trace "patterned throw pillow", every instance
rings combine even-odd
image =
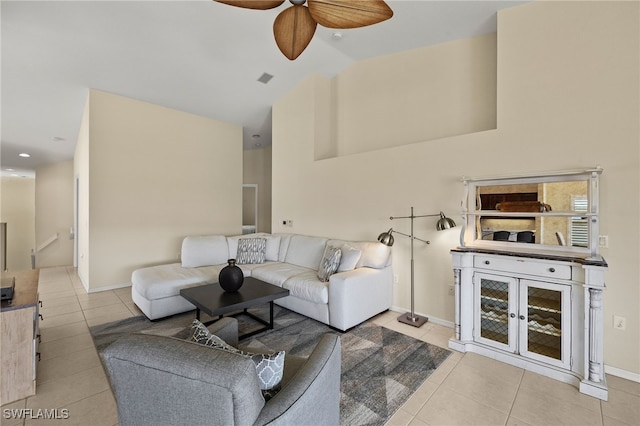
[[[236,259],[237,264],[259,264],[264,263],[266,251],[266,238],[241,238],[238,242],[238,247]]]
[[[340,264],[342,253],[341,249],[337,247],[330,246],[326,248],[318,270],[318,279],[322,282],[328,282],[331,275],[337,271]]]
[[[251,358],[255,365],[261,391],[266,401],[275,395],[280,388],[280,383],[282,379],[284,368],[285,352],[281,351],[270,354],[255,354],[243,351],[228,344],[220,338],[209,331],[206,326],[198,320],[193,320],[192,327],[193,332],[191,338],[192,341],[211,347],[240,355],[247,358]]]

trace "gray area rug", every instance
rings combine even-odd
[[[450,354],[448,350],[429,344],[367,321],[343,333],[323,324],[275,305],[274,310],[274,329],[260,333],[241,342],[240,346],[253,351],[283,349],[292,355],[308,355],[324,332],[341,335],[342,351],[341,394],[341,425],[383,425],[408,398]],[[119,337],[132,333],[144,333],[186,338],[190,336],[190,324],[196,316],[191,312],[151,322],[144,315],[89,328],[99,352]],[[237,316],[241,335],[260,326],[257,322],[244,315]],[[249,310],[263,318],[268,318],[268,307]]]

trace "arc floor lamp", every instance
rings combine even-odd
[[[392,246],[394,243],[393,233],[399,234],[411,238],[411,311],[398,317],[398,321],[404,323],[417,327],[421,326],[429,320],[425,317],[416,315],[414,309],[414,240],[418,240],[430,245],[430,241],[421,239],[414,236],[414,218],[434,217],[439,216],[436,226],[436,229],[439,231],[452,228],[456,226],[455,222],[451,219],[445,216],[442,211],[437,214],[418,215],[414,215],[414,209],[412,206],[410,216],[395,217],[391,216],[389,220],[404,219],[410,219],[411,223],[410,230],[410,234],[406,234],[395,230],[391,228],[386,232],[381,233],[378,237],[378,241],[388,246]]]

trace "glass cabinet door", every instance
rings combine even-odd
[[[474,338],[478,341],[502,349],[515,352],[517,341],[517,317],[514,311],[517,307],[517,282],[515,278],[483,273],[475,273],[474,280],[475,301],[480,305],[475,311],[474,326]]]
[[[522,279],[520,283],[520,300],[519,317],[520,323],[519,344],[520,354],[527,357],[540,360],[561,367],[570,368],[569,350],[570,320],[570,286]]]

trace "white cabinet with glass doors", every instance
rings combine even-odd
[[[604,275],[608,265],[598,252],[599,212],[599,181],[602,168],[515,177],[464,178],[463,225],[459,247],[451,251],[453,261],[455,300],[455,337],[449,341],[449,347],[462,352],[475,352],[576,386],[583,393],[606,400],[608,396],[603,360],[603,309]]]

